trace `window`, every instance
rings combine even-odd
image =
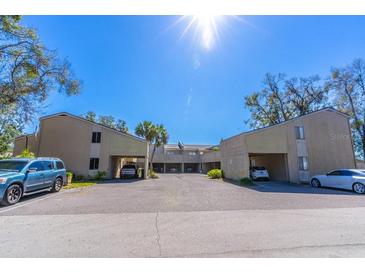
[[[297,126],[295,127],[296,135],[296,139],[305,139],[304,134],[304,127],[302,126]]]
[[[99,158],[90,158],[89,170],[97,170],[99,167]]]
[[[327,174],[330,176],[341,176],[342,174],[340,170],[337,170],[333,171]]]
[[[194,152],[189,152],[188,154],[191,156],[194,156],[198,153]]]
[[[31,165],[30,163],[29,169],[33,169],[37,171],[43,171],[44,169],[44,167],[42,163],[43,162],[37,161],[35,163],[34,161]]]
[[[53,168],[53,163],[50,161],[42,161],[42,163],[44,170],[52,170]]]
[[[167,151],[167,153],[166,151],[167,155],[174,155],[176,153],[173,151]]]
[[[56,169],[64,169],[64,166],[62,162],[61,161],[57,161],[56,164]]]
[[[308,161],[307,157],[299,157],[299,169],[304,171],[308,170]]]
[[[101,132],[92,132],[92,143],[100,143],[101,141]]]

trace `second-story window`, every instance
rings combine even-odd
[[[92,132],[92,143],[100,143],[101,141],[101,132]]]
[[[295,127],[296,135],[296,139],[305,139],[304,131],[304,127],[302,126],[297,126]]]
[[[198,153],[194,152],[189,152],[190,157],[191,156],[194,156]]]

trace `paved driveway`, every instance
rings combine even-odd
[[[179,175],[165,174],[160,175],[160,179],[131,182],[113,181],[82,189],[63,191],[57,194],[35,195],[12,207],[0,207],[0,256],[5,257],[187,257],[296,256],[326,257],[331,256],[365,256],[365,196],[356,195],[351,192],[326,189],[313,189],[309,187],[275,182],[263,182],[249,188],[217,180],[209,180],[204,175],[190,174]]]

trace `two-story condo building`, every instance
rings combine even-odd
[[[277,180],[295,182],[307,182],[313,174],[324,174],[333,169],[356,167],[350,128],[349,116],[331,108],[325,108],[273,126],[247,132],[222,140],[219,145],[194,145],[170,144],[156,148],[153,160],[153,169],[157,172],[164,173],[205,173],[213,168],[220,168],[224,171],[226,178],[233,179],[249,177],[251,166],[265,166],[272,180]],[[27,148],[38,156],[58,157],[64,161],[68,169],[80,175],[91,176],[100,171],[105,171],[108,178],[117,178],[123,164],[132,162],[147,170],[149,156],[153,149],[145,140],[130,134],[123,133],[68,113],[60,113],[40,118],[39,131],[34,134],[21,136],[14,141],[14,155],[20,154],[23,149]]]

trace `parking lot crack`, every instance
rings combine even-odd
[[[159,212],[157,212],[156,215],[155,219],[155,223],[156,235],[157,235],[156,240],[159,252],[159,256],[160,258],[162,254],[161,251],[160,236],[158,224]]]

